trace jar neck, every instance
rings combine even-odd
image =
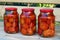
[[[23,14],[29,14],[27,15],[34,14],[34,11],[22,11]]]
[[[53,15],[53,12],[41,12],[40,15],[44,15],[51,16]]]
[[[5,13],[10,14],[17,14],[17,10],[6,10]]]

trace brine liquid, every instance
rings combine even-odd
[[[19,26],[18,19],[18,15],[13,15],[9,14],[11,15],[4,15],[4,31],[8,33],[17,33],[19,30]]]
[[[49,37],[54,36],[55,32],[55,17],[54,16],[50,16],[44,15],[46,16],[39,16],[38,19],[38,34],[45,37]]]
[[[27,14],[29,15],[25,14],[21,14],[23,15],[20,15],[20,30],[22,34],[27,35],[31,35],[35,34],[36,28],[36,17],[33,13],[32,15]]]

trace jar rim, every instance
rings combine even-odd
[[[22,11],[34,11],[34,8],[23,8]]]
[[[53,12],[53,9],[40,9],[40,12]]]
[[[10,10],[13,11],[18,9],[13,7],[12,7],[8,7],[4,9],[6,10]]]

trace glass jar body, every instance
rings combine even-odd
[[[55,35],[55,17],[53,13],[54,12],[41,12],[39,16],[38,17],[38,34],[44,37],[51,37]]]
[[[28,11],[23,11],[21,15],[20,16],[20,30],[23,35],[31,35],[35,34],[36,30],[36,14],[35,16],[34,12]]]
[[[19,18],[18,16],[19,16],[17,12],[17,11],[10,10],[6,10],[4,16],[4,31],[8,33],[17,33],[19,30],[19,20],[18,22]]]

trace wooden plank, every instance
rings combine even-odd
[[[0,2],[4,2],[6,0],[0,0]]]
[[[0,2],[20,2],[31,3],[49,3],[60,4],[60,0],[0,0]]]

